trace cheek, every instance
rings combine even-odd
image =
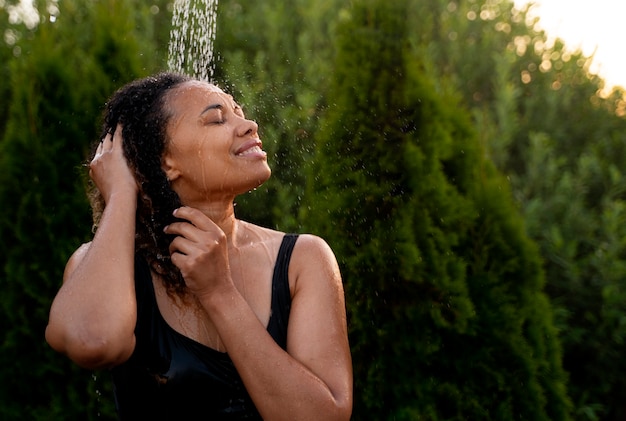
[[[201,163],[207,160],[210,155],[203,147],[203,141],[190,138],[188,141],[184,141],[180,140],[172,142],[169,152],[173,160],[178,163],[179,168],[183,171],[185,171],[197,166]]]
[[[202,179],[222,177],[224,173],[232,163],[232,158],[229,151],[229,146],[218,133],[212,133],[212,137],[206,136],[199,136],[197,130],[179,130],[172,139],[168,149],[173,161],[180,172],[195,183]]]

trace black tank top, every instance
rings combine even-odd
[[[135,268],[135,277],[137,304],[136,347],[128,361],[112,369],[116,406],[120,420],[262,420],[248,394],[228,354],[220,352],[197,342],[177,332],[166,323],[159,311],[148,265],[138,259]],[[297,235],[285,234],[275,264],[272,283],[271,316],[266,330],[282,348],[286,348],[287,327],[291,302],[288,278],[289,263]]]

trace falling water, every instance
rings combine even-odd
[[[212,82],[214,72],[213,51],[213,43],[216,31],[216,17],[218,0],[175,0],[173,12],[168,53],[168,67],[170,71],[189,75],[205,81]]]

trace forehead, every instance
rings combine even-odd
[[[185,109],[200,107],[205,107],[210,103],[217,103],[234,104],[234,100],[232,96],[226,93],[218,86],[202,81],[189,81],[182,84],[170,92],[167,99],[168,104],[175,109],[180,111],[181,107]]]

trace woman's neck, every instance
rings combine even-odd
[[[194,207],[202,212],[208,217],[223,231],[227,238],[229,244],[236,243],[238,224],[234,211],[234,206],[231,201],[230,203],[222,204],[213,203],[207,204],[188,205],[186,206]]]

